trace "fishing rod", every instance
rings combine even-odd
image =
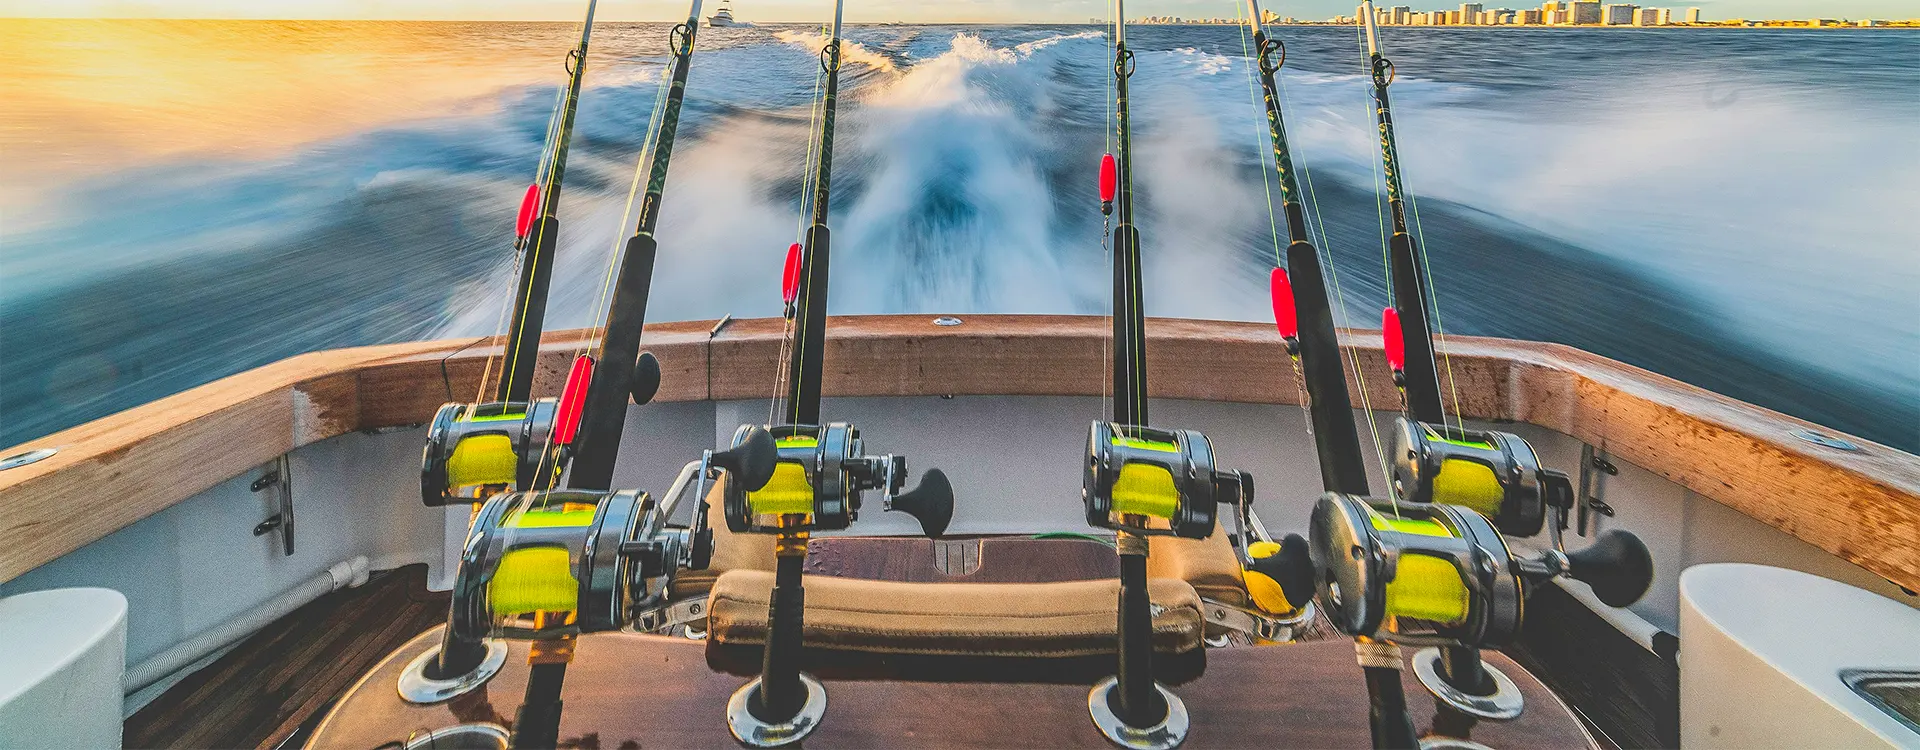
[[[691,0],[687,20],[669,31],[669,48],[674,54],[670,82],[652,146],[647,184],[635,233],[625,244],[609,300],[597,357],[576,361],[575,376],[584,368],[591,373],[576,415],[561,409],[561,431],[574,433],[575,451],[567,477],[569,490],[609,491],[630,398],[641,405],[651,400],[659,385],[660,370],[652,355],[639,351],[658,246],[655,234],[698,28],[701,0]],[[531,670],[514,728],[513,748],[555,748],[563,703],[560,699],[567,667],[573,655],[572,635],[533,643],[529,655]],[[558,612],[542,614],[547,617],[564,616]]]
[[[1120,424],[1145,425],[1148,421],[1140,236],[1134,221],[1129,95],[1128,82],[1136,63],[1133,51],[1127,47],[1123,0],[1114,0],[1113,84],[1115,93],[1114,124],[1118,154],[1103,157],[1102,174],[1102,212],[1115,214],[1116,225],[1113,232],[1113,388],[1112,421]]]
[[[526,190],[515,221],[515,251],[520,254],[514,300],[510,310],[508,335],[492,402],[443,404],[430,423],[421,472],[422,501],[427,505],[478,504],[496,490],[548,488],[566,462],[565,440],[556,440],[557,399],[531,399],[560,227],[558,210],[598,0],[589,0],[579,43],[565,57],[569,80],[549,126],[536,181]]]
[[[516,219],[516,251],[523,253],[507,344],[492,403],[449,403],[441,406],[430,425],[421,471],[422,501],[427,505],[478,504],[497,490],[532,489],[548,487],[565,461],[563,445],[571,433],[557,428],[561,412],[571,413],[578,400],[577,394],[564,406],[556,399],[532,400],[531,395],[560,223],[557,214],[598,0],[589,0],[579,44],[566,55],[569,81],[549,133],[538,179],[526,192]],[[434,658],[420,668],[422,680],[443,685],[461,685],[463,679],[485,680],[494,657],[485,643],[453,637],[449,628]],[[578,380],[578,369],[568,380]]]
[[[501,402],[526,402],[530,396],[542,331],[559,228],[558,208],[578,103],[583,83],[597,0],[590,0],[579,44],[567,55],[567,67],[570,77],[562,104],[558,128],[543,159],[544,172],[541,180],[529,186],[516,221],[516,251],[524,252],[501,375],[494,398]]]
[[[839,75],[843,60],[842,24],[844,0],[836,0],[828,40],[819,53],[823,85],[817,141],[812,145],[811,210],[803,241],[789,247],[782,279],[786,313],[793,322],[783,346],[785,388],[776,387],[776,417],[786,421],[764,428],[776,438],[778,463],[769,481],[757,490],[730,482],[724,491],[724,516],[732,531],[773,535],[775,564],[760,675],[738,689],[728,703],[728,726],[734,737],[748,747],[770,747],[798,743],[818,725],[827,705],[825,686],[800,669],[804,650],[805,596],[803,575],[811,532],[848,528],[858,515],[865,491],[880,491],[883,511],[900,511],[916,518],[927,537],[941,537],[952,519],[953,489],[942,471],[930,468],[913,491],[903,492],[908,475],[905,455],[868,455],[859,429],[846,422],[823,423],[821,416],[822,369],[829,295],[831,170]]]
[[[788,365],[785,419],[790,424],[819,424],[825,330],[829,293],[830,231],[827,227],[839,74],[842,61],[842,20],[844,0],[837,0],[829,38],[819,55],[825,77],[817,151],[812,180],[811,222],[805,232],[804,243],[789,251],[787,295],[795,326]]]
[[[1318,253],[1312,242],[1279,101],[1276,77],[1286,58],[1284,43],[1265,34],[1258,0],[1246,0],[1285,220],[1290,242],[1285,252],[1286,268],[1275,268],[1272,278],[1276,322],[1292,357],[1298,361],[1309,409],[1324,490],[1363,495],[1368,493],[1364,456],[1352,415],[1352,405],[1342,364],[1333,313]]]
[[[1393,226],[1389,242],[1390,282],[1394,305],[1383,312],[1383,333],[1392,344],[1396,332],[1402,348],[1397,358],[1389,346],[1389,357],[1395,379],[1405,394],[1407,413],[1417,421],[1438,424],[1445,422],[1428,314],[1430,303],[1422,253],[1408,228],[1406,204],[1392,121],[1388,89],[1397,73],[1392,62],[1380,53],[1372,0],[1363,0],[1361,21],[1364,25],[1388,206]]]
[[[1117,672],[1094,685],[1088,697],[1089,716],[1105,737],[1125,748],[1172,748],[1185,741],[1190,718],[1181,699],[1154,678],[1153,615],[1147,576],[1152,536],[1206,539],[1217,530],[1217,506],[1227,502],[1244,507],[1252,501],[1253,483],[1250,474],[1217,468],[1212,442],[1200,431],[1149,427],[1148,416],[1140,235],[1135,224],[1128,80],[1135,70],[1136,56],[1127,45],[1124,0],[1113,0],[1112,70],[1116,106],[1113,116],[1118,155],[1104,154],[1099,171],[1102,215],[1118,218],[1113,233],[1113,402],[1107,419],[1092,422],[1083,462],[1083,501],[1088,524],[1114,532],[1120,584],[1116,605]]]
[[[1285,44],[1266,35],[1258,0],[1247,0],[1247,12],[1289,239],[1285,268],[1275,268],[1271,278],[1275,319],[1304,386],[1323,485],[1326,491],[1365,497],[1369,492],[1364,460],[1347,387],[1332,310],[1317,250],[1313,246],[1280,105],[1276,77],[1285,60]],[[1375,747],[1409,749],[1417,747],[1418,739],[1406,708],[1398,646],[1357,637],[1355,645],[1368,688],[1370,729]],[[1299,579],[1299,570],[1279,570],[1275,566],[1300,567],[1297,554],[1291,559],[1253,560],[1249,571],[1288,577],[1275,580]]]

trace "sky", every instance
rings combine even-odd
[[[585,6],[583,0],[0,0],[0,17],[137,17],[188,18],[350,19],[578,20]],[[1107,0],[942,0],[938,2],[914,2],[910,0],[856,0],[846,6],[847,21],[966,22],[1079,22],[1108,16]],[[1920,18],[1920,0],[1672,0],[1672,7],[1700,6],[1708,19],[1844,17],[1849,18]],[[780,22],[821,20],[831,15],[831,0],[740,0],[733,5],[736,17],[745,21]],[[1127,4],[1128,16],[1234,17],[1242,6],[1235,0],[1135,0]],[[667,20],[685,17],[688,0],[601,0],[600,17],[607,20]],[[1298,0],[1262,3],[1262,7],[1284,15],[1316,20],[1351,12],[1357,0]],[[1420,11],[1458,6],[1443,0],[1385,0],[1390,4],[1408,4]],[[1538,7],[1532,0],[1481,0],[1486,7]],[[709,11],[719,0],[705,0]]]

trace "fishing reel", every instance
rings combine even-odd
[[[1568,475],[1542,467],[1530,443],[1512,433],[1473,430],[1400,418],[1397,422],[1392,451],[1392,481],[1402,506],[1444,504],[1467,507],[1487,517],[1500,532],[1520,537],[1534,536],[1542,530],[1550,506],[1562,514],[1573,507],[1574,491]]]
[[[953,494],[949,481],[939,469],[928,470],[915,490],[902,493],[908,474],[905,455],[866,456],[860,432],[847,422],[822,425],[781,425],[767,428],[777,448],[777,460],[770,480],[757,490],[730,483],[725,493],[723,511],[729,529],[735,532],[770,533],[846,529],[859,515],[863,492],[877,490],[883,493],[883,510],[904,512],[918,519],[926,536],[936,538],[944,534],[953,514]],[[736,446],[751,432],[762,428],[743,426],[735,435]]]
[[[550,479],[562,465],[561,449],[552,441],[559,411],[558,399],[548,398],[530,402],[448,403],[441,406],[430,424],[421,469],[421,497],[425,505],[433,507],[478,503],[495,492],[513,488],[531,488],[543,475]]]
[[[1083,478],[1083,499],[1088,523],[1093,527],[1144,535],[1168,535],[1193,539],[1207,538],[1214,529],[1218,502],[1232,502],[1252,486],[1244,473],[1217,470],[1210,440],[1195,430],[1169,430],[1096,421],[1089,432],[1088,460]]]
[[[496,493],[481,505],[467,536],[453,586],[451,610],[441,648],[422,655],[402,673],[401,695],[416,703],[438,702],[483,683],[500,665],[484,644],[491,639],[547,640],[625,627],[635,613],[662,605],[678,571],[705,569],[711,560],[714,542],[703,500],[686,528],[668,524],[676,509],[674,501],[663,506],[642,490],[553,490]],[[702,483],[724,471],[745,487],[762,487],[773,474],[775,449],[771,435],[751,427],[727,451],[705,451],[697,471]],[[465,654],[453,658],[448,664],[441,654]]]
[[[1329,492],[1318,501],[1312,514],[1310,551],[1318,588],[1316,600],[1338,630],[1346,634],[1413,645],[1474,649],[1512,644],[1522,628],[1526,595],[1535,587],[1562,575],[1588,583],[1605,604],[1622,607],[1640,599],[1652,582],[1652,556],[1637,536],[1613,529],[1588,548],[1571,554],[1555,547],[1535,557],[1516,557],[1492,522],[1476,510],[1443,503],[1399,506],[1397,513],[1384,501]],[[1493,683],[1490,691],[1461,690],[1442,675],[1440,647],[1416,654],[1415,669],[1436,697],[1471,716],[1508,720],[1520,714],[1520,696],[1512,681],[1489,667],[1484,669]]]
[[[567,466],[596,363],[591,356],[581,355],[571,366],[561,397],[522,401],[443,404],[431,422],[422,461],[421,496],[424,504],[431,507],[478,503],[501,491],[538,489],[550,486]],[[646,351],[638,357],[629,391],[635,405],[648,404],[657,393],[662,378],[658,359]]]

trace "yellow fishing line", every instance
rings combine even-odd
[[[506,617],[540,611],[557,612],[577,610],[579,584],[573,575],[568,549],[555,546],[540,546],[512,550],[503,555],[487,587],[492,613],[497,617]]]
[[[812,514],[814,506],[814,490],[807,477],[803,466],[799,462],[783,461],[776,464],[773,476],[762,489],[746,493],[750,515]]]
[[[1180,497],[1169,470],[1158,465],[1142,463],[1129,463],[1122,466],[1112,488],[1112,512],[1120,514],[1137,514],[1162,519],[1172,519],[1179,507]]]
[[[446,471],[449,488],[457,489],[485,485],[512,485],[516,478],[518,456],[509,436],[497,434],[470,436],[458,442],[446,462]]]

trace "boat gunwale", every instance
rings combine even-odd
[[[1456,388],[1446,388],[1450,406],[1468,418],[1529,423],[1571,436],[1910,589],[1920,589],[1920,457],[1740,401],[1566,345],[1450,335],[1440,345]],[[351,432],[423,423],[443,401],[475,395],[488,358],[500,355],[504,337],[479,337],[327,350],[291,357],[13,447],[5,453],[55,446],[61,452],[38,463],[0,472],[0,584],[304,445]],[[930,315],[835,316],[829,329],[824,396],[885,397],[949,395],[1096,396],[1103,394],[1110,322],[1095,316],[967,315],[960,326],[934,326]],[[1274,328],[1258,323],[1150,318],[1147,333],[1152,398],[1298,405],[1299,391]],[[717,331],[713,320],[649,324],[643,343],[663,364],[659,402],[740,400],[771,397],[783,324],[778,318],[735,320]],[[1350,390],[1358,396],[1364,375],[1365,404],[1390,410],[1400,402],[1387,371],[1379,331],[1342,330]],[[557,391],[573,355],[585,349],[590,330],[549,331],[540,352],[535,392]],[[1853,453],[1812,445],[1791,433],[1807,429],[1843,437],[1861,448]]]

